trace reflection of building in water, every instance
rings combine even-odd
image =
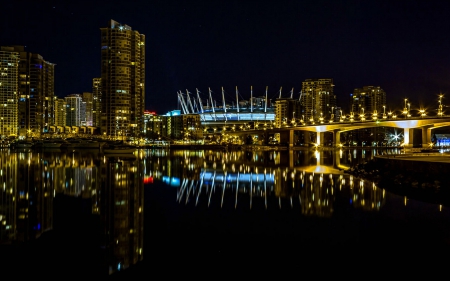
[[[16,230],[17,211],[18,211],[16,206],[17,202],[16,198],[17,196],[17,192],[15,187],[17,187],[18,176],[17,154],[7,155],[3,154],[0,160],[0,178],[1,182],[0,197],[1,202],[0,209],[0,243],[6,243],[14,241],[16,238],[17,228]]]
[[[143,259],[143,225],[144,221],[143,210],[144,195],[143,182],[143,175],[141,167],[141,161],[137,160],[119,160],[115,158],[108,158],[102,166],[102,169],[105,173],[104,181],[101,182],[101,208],[100,213],[106,223],[105,228],[107,239],[107,247],[110,252],[110,273],[123,269],[138,262]]]
[[[110,158],[104,158],[101,163],[97,157],[88,154],[69,153],[17,152],[11,153],[2,153],[0,164],[0,243],[11,243],[17,241],[25,241],[35,239],[45,231],[53,228],[54,197],[59,194],[90,199],[93,214],[100,215],[105,221],[104,232],[107,240],[106,245],[110,255],[111,272],[127,267],[143,259],[143,177],[142,160],[122,161],[115,161]]]
[[[334,192],[334,180],[332,174],[317,174],[313,173],[309,174],[303,173],[301,179],[302,183],[301,199],[302,197],[302,213],[306,215],[314,215],[322,217],[327,217],[331,216],[333,212]]]
[[[349,191],[350,201],[353,206],[366,210],[379,210],[385,202],[385,192],[383,189],[379,189],[374,183],[367,182],[359,179],[358,180],[354,180],[353,176],[349,176]]]
[[[44,231],[52,228],[53,212],[53,191],[51,186],[47,185],[42,176],[46,172],[42,170],[42,162],[39,153],[25,152],[10,153],[12,154],[3,153],[0,162],[0,177],[2,188],[0,192],[0,242],[5,243],[10,243],[16,241],[24,241],[33,240],[40,236]]]
[[[43,175],[46,182],[53,187],[56,193],[64,193],[65,195],[76,196],[82,195],[85,198],[89,198],[99,188],[97,178],[98,168],[98,164],[94,163],[95,158],[91,157],[86,157],[77,153],[61,154],[63,153],[49,153],[42,156],[45,173]]]

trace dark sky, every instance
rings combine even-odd
[[[55,94],[61,97],[92,90],[92,78],[100,76],[100,27],[106,27],[111,19],[130,26],[146,36],[146,108],[163,114],[178,107],[177,92],[188,90],[194,94],[196,88],[207,98],[209,86],[217,99],[221,101],[221,86],[226,91],[226,100],[234,100],[236,85],[242,97],[248,99],[253,85],[253,96],[264,95],[267,85],[270,98],[277,97],[281,86],[283,98],[290,96],[289,91],[294,88],[295,97],[299,96],[302,81],[309,78],[333,78],[338,104],[346,108],[352,89],[368,85],[379,86],[386,91],[389,109],[402,108],[406,97],[411,101],[411,109],[423,106],[432,109],[437,108],[439,92],[444,94],[444,103],[450,103],[450,1],[370,1],[302,1],[298,0],[256,1],[172,0],[130,1],[71,1],[25,1],[17,0],[2,3],[0,11],[0,45],[25,45],[27,51],[41,54],[46,60],[55,64]]]

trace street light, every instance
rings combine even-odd
[[[377,111],[378,110],[374,110],[373,114],[372,115],[372,119],[375,120],[377,119],[377,114],[378,116]]]
[[[443,95],[441,93],[439,96],[439,105],[438,112],[438,116],[442,117],[443,115],[442,100]]]
[[[424,109],[420,109],[419,111],[422,118],[426,116],[425,110]]]
[[[408,113],[407,106],[407,99],[404,99],[405,104],[404,107],[403,112],[402,112],[405,116],[405,120],[406,118]]]

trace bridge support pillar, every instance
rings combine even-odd
[[[294,144],[294,130],[289,130],[289,148],[292,148]]]
[[[292,169],[294,168],[294,153],[292,152],[295,152],[291,149],[290,151],[289,149],[289,168]]]
[[[280,144],[287,144],[289,148],[292,148],[294,143],[294,130],[288,130],[290,131],[286,131],[280,132]]]
[[[429,143],[431,143],[431,126],[425,126],[427,127],[422,127],[422,146],[423,148],[428,147]]]
[[[321,146],[323,146],[325,138],[325,133],[323,132],[318,132],[317,135],[316,143]]]
[[[407,147],[409,148],[413,146],[413,128],[404,128],[404,145],[405,149]]]
[[[338,130],[334,130],[333,133],[333,146],[335,147],[339,146],[340,142],[341,144],[340,137],[340,131]]]

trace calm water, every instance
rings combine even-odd
[[[252,260],[257,258],[276,260],[293,255],[318,259],[334,257],[339,253],[351,252],[359,256],[380,252],[387,256],[408,249],[448,249],[450,244],[450,207],[439,204],[431,204],[408,198],[400,194],[393,194],[369,181],[353,177],[343,171],[378,154],[402,153],[396,150],[375,150],[349,149],[340,151],[262,151],[246,152],[141,150],[132,157],[106,157],[95,150],[61,151],[2,150],[0,166],[0,235],[2,268],[20,275],[38,271],[48,276],[67,276],[120,277],[130,273],[148,277],[167,270],[166,265],[171,264],[179,276],[206,264],[232,269],[237,259]]]

